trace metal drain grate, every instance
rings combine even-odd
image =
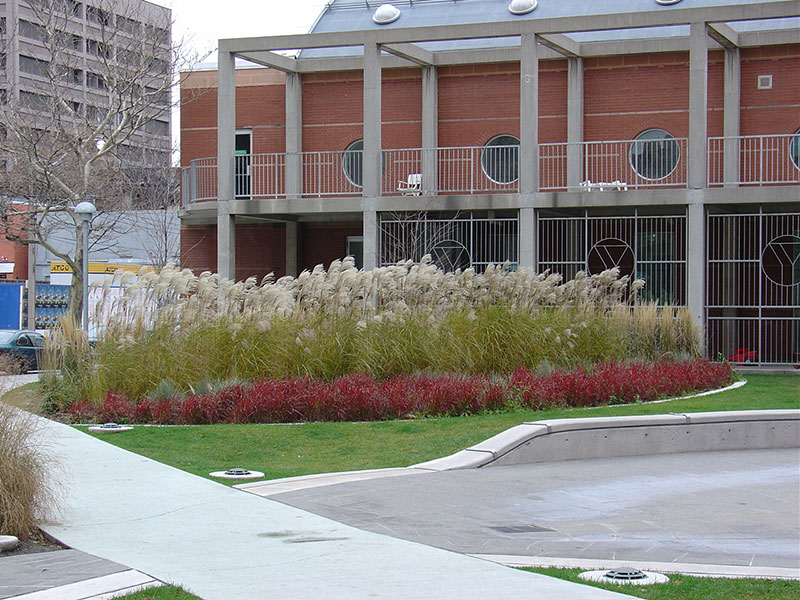
[[[551,532],[554,530],[534,525],[511,525],[509,526],[491,526],[490,529],[503,533],[515,534],[520,533],[528,533]]]

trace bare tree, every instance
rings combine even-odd
[[[70,266],[73,272],[69,311],[77,320],[82,302],[82,249],[79,220],[73,208],[82,201],[92,201],[101,213],[121,212],[136,205],[148,183],[141,179],[142,174],[171,169],[168,114],[172,106],[171,93],[186,56],[171,40],[167,13],[145,2],[98,0],[80,3],[73,0],[27,0],[30,11],[16,23],[8,23],[4,41],[9,50],[21,47],[21,39],[31,56],[19,53],[19,78],[26,83],[15,87],[12,80],[0,109],[0,152],[5,163],[0,170],[0,222],[7,237],[24,243],[39,243]],[[54,215],[75,229],[75,244],[71,251],[59,251],[48,243],[45,224],[52,221]],[[93,244],[113,244],[115,219],[98,218],[92,233]],[[15,57],[16,53],[8,51],[4,56]]]

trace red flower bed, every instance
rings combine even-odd
[[[93,420],[133,423],[184,424],[304,422],[309,421],[362,421],[431,416],[454,416],[502,409],[512,404],[519,404],[536,409],[547,407],[578,407],[644,401],[722,387],[732,381],[733,373],[729,364],[698,361],[643,364],[603,363],[586,369],[558,370],[544,376],[525,369],[517,369],[509,378],[494,380],[480,376],[433,375],[397,376],[381,381],[364,374],[351,374],[326,383],[301,376],[283,380],[262,379],[250,385],[234,385],[214,393],[177,398],[129,400],[123,396],[109,392],[102,406],[95,411],[86,403],[74,403],[70,411],[73,419],[81,421]]]

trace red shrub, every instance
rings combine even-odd
[[[732,381],[733,373],[729,364],[701,360],[680,363],[626,364],[611,362],[568,371],[560,369],[544,376],[523,368],[517,368],[507,380],[498,382],[482,376],[432,375],[402,375],[379,381],[365,374],[351,374],[327,383],[303,377],[280,380],[262,379],[251,385],[234,385],[206,395],[191,395],[182,399],[144,399],[134,403],[120,395],[109,393],[101,408],[93,412],[87,403],[74,403],[69,411],[75,421],[96,418],[103,421],[208,424],[225,422],[259,423],[319,421],[360,421],[405,418],[417,416],[453,416],[501,409],[513,398],[534,409],[555,406],[581,407],[652,400],[720,387]]]

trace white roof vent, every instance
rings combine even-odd
[[[390,4],[383,4],[377,8],[372,18],[375,23],[381,25],[392,23],[400,17],[400,10],[396,7]]]
[[[664,5],[671,5],[676,4],[682,0],[655,0],[657,4]]]
[[[532,12],[536,8],[538,4],[538,0],[513,0],[508,7],[509,12],[515,15],[521,15],[526,14]]]

